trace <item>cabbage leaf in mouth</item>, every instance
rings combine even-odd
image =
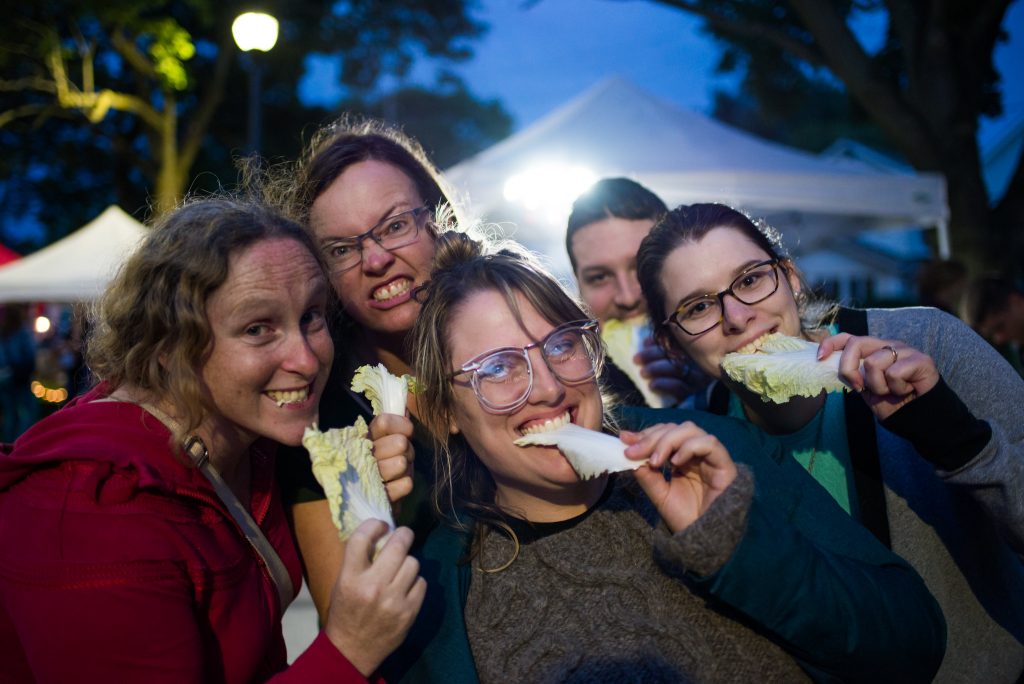
[[[609,357],[616,367],[622,370],[642,394],[646,403],[652,407],[664,407],[669,403],[665,397],[650,389],[649,380],[641,375],[642,367],[632,359],[641,348],[644,339],[650,335],[650,325],[647,316],[636,316],[627,320],[611,319],[604,322],[601,326],[601,336]]]
[[[750,353],[733,352],[725,355],[721,362],[722,369],[730,378],[762,397],[779,404],[784,403],[796,396],[815,397],[824,392],[842,391],[848,388],[839,377],[839,362],[841,354],[833,353],[824,360],[817,360],[818,344],[800,338],[774,333],[757,341],[757,350]]]
[[[616,437],[570,424],[549,431],[528,434],[515,440],[517,446],[531,446],[535,445],[556,446],[561,452],[582,480],[590,479],[605,473],[610,473],[637,469],[646,461],[628,459],[623,452],[628,447]]]

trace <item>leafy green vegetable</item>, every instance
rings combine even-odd
[[[776,403],[784,403],[795,396],[814,397],[823,392],[841,391],[847,388],[838,375],[840,354],[834,353],[824,360],[817,360],[817,344],[800,338],[784,336],[776,333],[757,342],[757,350],[750,353],[731,353],[724,356],[721,363],[722,370],[732,379],[740,383],[755,393]]]
[[[405,415],[408,392],[416,392],[415,379],[409,375],[397,377],[390,373],[382,363],[375,366],[365,365],[360,367],[356,370],[351,385],[353,391],[362,392],[370,402],[375,416],[384,413],[399,415]]]
[[[636,316],[626,320],[610,319],[602,324],[601,333],[607,352],[613,363],[625,373],[642,394],[648,405],[654,407],[662,407],[666,405],[665,398],[655,392],[650,388],[648,379],[641,375],[641,366],[632,359],[640,349],[644,339],[650,335],[649,319],[645,316]]]
[[[389,500],[373,451],[373,443],[368,437],[368,426],[361,416],[353,426],[320,432],[315,426],[306,428],[302,442],[310,454],[313,472],[326,494],[334,523],[338,527],[341,540],[345,541],[363,521],[373,518],[386,522],[391,530],[395,529]]]
[[[646,462],[642,460],[630,460],[624,454],[626,447],[618,438],[578,426],[571,423],[550,431],[529,434],[514,440],[517,446],[547,445],[557,446],[581,479],[590,479],[605,473],[635,470]]]

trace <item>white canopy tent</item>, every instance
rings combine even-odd
[[[95,219],[62,239],[28,256],[0,268],[0,302],[73,302],[93,300],[101,293],[120,265],[145,235],[145,227],[114,204]]]
[[[552,257],[555,266],[568,266],[564,253],[565,222],[571,201],[586,185],[570,189],[555,208],[527,207],[532,192],[521,193],[526,202],[509,199],[515,192],[508,180],[523,177],[532,168],[547,168],[548,175],[532,194],[544,194],[585,167],[591,181],[606,176],[628,176],[650,188],[670,206],[698,202],[722,202],[764,218],[782,233],[787,246],[797,255],[824,248],[837,237],[872,229],[934,226],[940,230],[940,251],[947,251],[945,229],[948,213],[944,179],[939,175],[880,170],[856,159],[824,158],[764,140],[662,100],[619,77],[612,77],[589,89],[524,130],[447,170],[445,174],[473,215],[491,222],[512,222],[516,227],[512,237]]]

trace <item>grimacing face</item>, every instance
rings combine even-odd
[[[795,295],[799,292],[800,284],[794,272],[790,269],[780,273],[779,287],[771,296],[753,305],[744,304],[728,294],[724,297],[723,322],[700,335],[689,335],[674,325],[669,325],[669,332],[679,346],[705,373],[714,378],[722,378],[720,363],[723,356],[740,348],[769,333],[778,332],[792,336],[801,335],[801,323]],[[665,293],[667,311],[652,314],[663,321],[680,303],[699,295],[716,293],[726,289],[741,272],[752,265],[772,257],[736,228],[716,227],[696,241],[686,241],[675,248],[665,260],[659,279]]]
[[[230,256],[227,280],[208,297],[206,308],[211,331],[211,346],[201,368],[202,388],[214,411],[209,420],[219,431],[236,436],[238,443],[249,444],[263,436],[283,444],[299,445],[304,429],[317,419],[319,402],[333,360],[333,344],[326,325],[325,314],[329,286],[314,256],[298,241],[287,238],[263,239]]]
[[[331,274],[332,284],[343,308],[350,317],[371,332],[380,335],[402,335],[410,330],[421,307],[411,299],[411,291],[428,279],[435,249],[433,233],[425,227],[413,243],[388,251],[370,239],[364,240],[361,264],[344,272]],[[322,246],[336,239],[358,236],[391,216],[423,206],[424,202],[411,178],[401,169],[387,162],[368,160],[351,165],[342,172],[311,205],[310,220],[317,243]]]
[[[603,487],[602,480],[580,481],[574,470],[556,448],[538,446],[522,448],[512,444],[528,428],[566,417],[574,423],[593,430],[601,429],[603,407],[596,379],[573,385],[565,385],[550,371],[536,347],[528,351],[534,371],[533,388],[525,404],[511,413],[496,414],[483,409],[466,375],[453,379],[454,404],[451,431],[462,434],[475,454],[491,473],[497,485],[497,504],[505,509],[525,514],[529,520],[564,519],[560,513],[566,502],[587,499],[596,485]],[[447,332],[454,373],[466,362],[488,351],[503,347],[522,347],[542,339],[557,326],[548,321],[522,296],[518,295],[523,325],[516,321],[502,294],[493,290],[481,290],[463,301],[451,316]]]
[[[642,295],[637,275],[637,254],[640,244],[654,226],[654,221],[649,219],[632,220],[613,217],[609,217],[580,228],[572,235],[571,246],[576,265],[575,273],[581,297],[601,324],[613,319],[624,320],[646,313],[647,307]]]

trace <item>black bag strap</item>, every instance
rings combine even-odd
[[[863,525],[887,547],[891,547],[890,531],[878,450],[875,418],[867,404],[855,392],[847,392],[844,397],[845,418],[848,442],[853,469],[854,483]],[[867,314],[864,310],[840,307],[836,319],[836,323],[840,331],[860,336],[868,335]]]

